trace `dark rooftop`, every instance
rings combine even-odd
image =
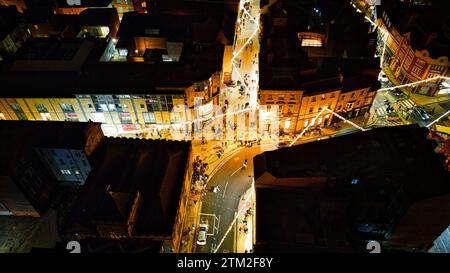
[[[450,173],[445,170],[438,154],[434,153],[435,142],[426,139],[427,130],[416,125],[410,126],[388,127],[272,151],[257,155],[254,159],[255,166],[254,173],[256,184],[256,214],[257,237],[256,249],[263,251],[336,251],[361,251],[365,247],[360,242],[368,239],[385,240],[401,238],[410,240],[419,233],[432,242],[435,238],[409,225],[407,229],[410,234],[396,234],[396,226],[415,203],[450,194]],[[443,230],[435,234],[436,238],[449,224],[450,218],[434,217],[439,214],[435,207],[427,207],[427,215],[432,218],[426,223]]]
[[[417,50],[428,49],[431,58],[436,58],[450,55],[450,37],[449,33],[450,25],[450,18],[447,11],[450,10],[450,2],[446,0],[430,0],[431,5],[419,5],[409,4],[396,0],[383,0],[381,5],[378,9],[378,16],[381,17],[384,12],[388,15],[389,19],[400,34],[411,33],[411,44],[413,49]]]
[[[109,26],[116,16],[118,19],[117,9],[115,8],[88,8],[80,13],[80,25],[83,26]]]
[[[170,236],[174,225],[186,169],[190,152],[190,142],[162,141],[152,141],[135,139],[115,138],[107,138],[90,159],[93,169],[84,187],[80,197],[71,217],[71,222],[77,226],[81,226],[90,234],[96,234],[96,223],[100,222],[119,223],[126,221],[126,211],[130,209],[130,199],[139,191],[143,201],[136,225],[136,235],[147,235]],[[71,225],[68,230],[72,230]]]
[[[15,29],[21,20],[22,16],[17,10],[15,6],[10,6],[6,7],[4,6],[0,6],[0,41],[4,41],[2,40]]]
[[[358,88],[377,87],[373,83],[377,78],[379,70],[379,64],[374,66],[374,61],[380,61],[374,57],[374,48],[368,46],[370,40],[376,40],[376,34],[368,34],[369,26],[364,20],[362,15],[353,10],[347,1],[331,1],[327,0],[317,1],[315,5],[310,1],[300,1],[282,0],[270,7],[272,15],[263,15],[263,36],[261,44],[259,68],[260,74],[260,85],[261,89],[303,90],[307,92],[315,92],[343,88],[338,79],[340,74],[344,75],[344,79],[348,76],[354,76],[361,72],[361,69],[348,69],[355,63],[359,68],[368,69],[378,68],[377,75],[372,79],[350,83],[351,78],[346,79],[344,90],[352,85]],[[314,32],[316,31],[326,36],[322,47],[303,47],[298,37],[298,32]],[[277,18],[287,18],[286,26],[282,24]]]
[[[124,13],[121,23],[118,34],[119,39],[117,45],[118,48],[127,48],[134,37],[165,37],[167,41],[189,43],[195,42],[208,43],[215,43],[221,24],[221,16],[210,17],[213,15],[195,15],[179,14],[175,15],[169,14],[145,14],[133,12]]]
[[[35,121],[31,122],[23,121],[9,121],[5,120],[0,122],[0,149],[3,155],[0,159],[0,173],[7,173],[14,165],[15,160],[20,158],[30,147],[51,148],[55,148],[80,149],[84,150],[87,142],[87,131],[90,126],[100,126],[100,124],[92,123],[70,122],[70,123],[51,121]]]
[[[90,137],[95,135],[92,130],[97,132],[101,132],[100,123],[92,123],[41,121],[0,121],[0,149],[2,156],[0,159],[0,176],[2,175],[11,177],[17,185],[24,193],[36,210],[41,214],[49,208],[56,190],[56,181],[53,175],[50,174],[42,161],[38,157],[34,148],[71,149],[75,149],[84,150],[88,155],[92,149],[95,149],[95,141]]]
[[[195,82],[209,79],[213,73],[221,70],[223,51],[223,46],[216,44],[205,47],[199,53],[192,47],[185,47],[179,62],[164,62],[154,63],[132,62],[99,62],[106,45],[106,40],[97,40],[89,54],[85,62],[74,61],[61,64],[57,63],[50,65],[42,54],[35,57],[46,62],[37,63],[29,59],[33,56],[33,43],[28,47],[23,48],[18,53],[18,59],[24,59],[28,62],[20,65],[22,71],[15,71],[7,67],[0,73],[0,79],[2,86],[0,97],[22,96],[37,97],[71,97],[75,94],[100,94],[104,93],[113,94],[153,94],[157,87],[189,87]],[[46,50],[53,48],[58,55],[57,59],[54,53],[48,58],[55,60],[62,57],[67,59],[78,54],[77,50],[83,44],[75,45],[69,48],[63,46],[64,52],[59,49],[61,44],[68,39],[59,40],[43,39],[47,42]],[[12,63],[12,67],[17,67],[17,63]],[[61,68],[56,69],[57,65]],[[73,41],[77,39],[69,39]]]

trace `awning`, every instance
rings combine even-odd
[[[450,135],[450,127],[439,125],[435,125],[436,127],[436,131],[447,134],[448,135]]]

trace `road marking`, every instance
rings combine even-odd
[[[225,187],[222,198],[224,198],[228,184],[228,182],[227,180]]]
[[[221,215],[220,214],[218,218],[217,231],[216,233],[217,235],[219,230],[220,224]]]
[[[236,173],[242,169],[242,167],[240,167],[234,172],[233,172],[231,176],[232,176]]]

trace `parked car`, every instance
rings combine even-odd
[[[401,90],[397,89],[396,89],[392,91],[394,95],[399,96],[405,95],[404,94]]]
[[[208,224],[205,224],[203,223],[199,225],[199,230],[197,242],[198,245],[206,245],[207,234],[208,228]]]
[[[384,83],[389,82],[389,80],[386,75],[383,71],[380,71],[378,78],[379,81]]]
[[[415,107],[414,109],[413,107],[413,115],[420,119],[424,121],[429,120],[430,117],[429,116],[425,110],[423,108],[419,107]]]

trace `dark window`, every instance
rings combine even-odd
[[[38,112],[43,113],[48,113],[48,111],[44,105],[42,104],[35,104],[35,106],[38,111]]]
[[[60,104],[60,106],[63,112],[73,113],[75,112],[73,106],[69,104]]]

